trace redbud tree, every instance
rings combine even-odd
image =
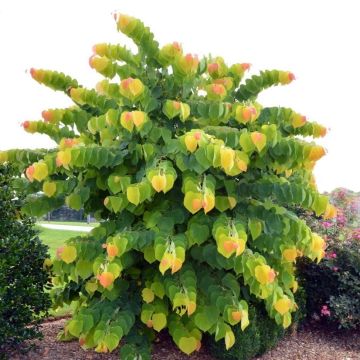
[[[260,106],[256,98],[261,91],[272,86],[290,84],[295,78],[291,72],[271,70],[243,79],[250,66],[246,63],[227,65],[222,57],[199,57],[183,53],[182,46],[176,42],[160,47],[150,30],[140,20],[120,14],[116,18],[117,28],[138,46],[136,55],[123,46],[101,43],[94,46],[89,66],[105,77],[92,89],[83,88],[75,79],[58,72],[31,68],[31,76],[39,83],[63,92],[73,100],[74,105],[65,109],[49,109],[42,112],[43,120],[23,122],[23,127],[26,132],[46,134],[58,144],[53,150],[11,150],[0,153],[1,162],[12,162],[26,174],[19,182],[28,195],[23,211],[30,215],[39,216],[64,204],[94,214],[101,223],[86,236],[72,238],[58,250],[52,266],[54,287],[53,294],[55,307],[77,300],[78,306],[64,329],[63,338],[78,337],[81,346],[101,352],[114,351],[123,337],[127,341],[122,350],[122,359],[138,353],[145,357],[143,344],[166,327],[179,348],[188,355],[200,349],[203,332],[207,332],[230,347],[235,343],[233,328],[239,325],[243,331],[249,325],[248,304],[249,294],[262,300],[270,317],[285,328],[291,324],[291,315],[297,308],[293,295],[298,286],[294,273],[297,258],[305,256],[318,261],[324,256],[325,242],[289,209],[295,205],[327,217],[334,216],[335,210],[324,196],[317,192],[312,170],[315,164],[325,153],[322,147],[302,138],[324,136],[327,129],[289,108]]]

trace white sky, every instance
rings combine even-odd
[[[240,0],[204,1],[186,0],[170,1],[108,0],[104,1],[76,0],[2,0],[0,7],[1,60],[0,73],[1,88],[0,149],[51,147],[53,143],[44,135],[29,135],[20,128],[21,121],[40,119],[41,110],[71,105],[68,98],[34,82],[25,70],[33,67],[62,71],[78,79],[81,84],[92,88],[100,77],[87,65],[92,45],[101,42],[129,44],[128,40],[117,32],[111,13],[117,11],[137,17],[150,27],[161,45],[174,41],[182,42],[185,51],[200,55],[209,54],[223,56],[228,63],[249,62],[253,64],[251,74],[263,69],[273,69],[292,70],[298,79],[289,86],[268,89],[259,99],[262,104],[268,106],[287,106],[328,127],[331,131],[321,142],[329,152],[317,165],[315,172],[320,191],[328,191],[341,186],[360,192],[359,152],[360,119],[357,107],[359,103],[360,65],[359,35],[360,31],[359,11],[360,3],[355,0],[324,1],[302,0]]]

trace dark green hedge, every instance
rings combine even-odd
[[[23,341],[41,336],[39,329],[39,322],[50,306],[49,296],[44,292],[44,288],[49,281],[48,274],[43,268],[43,263],[47,255],[47,247],[41,243],[33,227],[34,223],[33,219],[21,215],[20,208],[22,198],[21,194],[15,192],[12,186],[12,180],[15,174],[13,169],[6,165],[0,167],[0,358],[4,358],[8,351]]]

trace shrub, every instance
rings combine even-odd
[[[44,287],[48,280],[48,274],[43,269],[43,264],[47,254],[47,247],[41,243],[34,230],[32,219],[20,214],[21,194],[15,192],[12,186],[14,171],[8,166],[0,166],[0,325],[0,353],[6,348],[14,346],[25,340],[40,337],[38,322],[50,306],[49,294],[44,293]]]
[[[307,308],[309,314],[317,314],[324,320],[332,323],[344,328],[360,328],[360,243],[357,239],[334,245],[327,249],[327,254],[324,260],[317,266],[307,261],[303,261],[299,269],[302,282],[307,294]]]
[[[118,29],[135,42],[139,50],[136,55],[121,45],[96,44],[89,65],[107,78],[96,84],[96,90],[84,88],[74,79],[61,73],[33,68],[30,72],[35,81],[66,93],[76,104],[72,108],[43,110],[43,121],[27,121],[22,124],[26,132],[47,134],[58,143],[58,148],[50,151],[11,150],[0,154],[0,160],[13,162],[24,169],[27,179],[23,185],[29,195],[23,211],[37,216],[65,204],[74,209],[84,208],[87,213],[94,213],[102,223],[87,236],[70,239],[58,252],[53,268],[58,289],[54,290],[55,305],[78,299],[81,305],[64,328],[64,338],[76,337],[84,348],[94,348],[100,352],[113,351],[124,336],[127,343],[125,358],[139,342],[131,336],[133,328],[141,336],[151,336],[167,327],[177,346],[188,355],[200,348],[203,332],[224,340],[227,349],[234,345],[234,326],[238,324],[244,331],[249,324],[248,305],[244,294],[250,294],[262,300],[270,317],[285,328],[290,325],[296,306],[293,294],[297,286],[295,275],[295,258],[302,256],[320,260],[324,253],[324,240],[309,229],[287,206],[294,203],[328,217],[334,212],[326,197],[316,191],[311,168],[326,153],[321,146],[301,140],[301,136],[323,137],[327,129],[288,108],[263,108],[255,99],[262,90],[272,86],[290,84],[295,76],[288,71],[266,70],[241,82],[250,65],[241,63],[228,66],[222,58],[209,56],[199,60],[196,56],[183,54],[182,47],[176,42],[160,48],[149,29],[139,20],[123,15],[116,17]],[[117,75],[121,81],[110,82]]]
[[[264,308],[260,306],[249,306],[249,316],[252,320],[248,327],[242,332],[239,326],[235,328],[234,333],[236,341],[233,347],[227,351],[224,342],[215,342],[212,337],[207,339],[207,344],[212,355],[218,359],[233,360],[246,360],[251,359],[269,349],[273,347],[282,336],[284,332],[284,329],[269,318]]]
[[[239,327],[235,328],[234,334],[236,339],[235,344],[232,348],[227,351],[223,343],[214,341],[213,337],[207,336],[206,343],[209,348],[212,355],[219,359],[230,360],[248,360],[260,355],[275,347],[279,340],[283,338],[286,333],[285,329],[281,326],[277,325],[274,320],[270,319],[262,303],[253,301],[249,307],[249,316],[252,320],[247,328],[243,332]],[[293,326],[298,326],[306,314],[305,301],[305,292],[301,287],[295,296],[299,309],[294,313]]]
[[[326,256],[318,267],[305,259],[300,260],[299,274],[307,294],[307,308],[308,314],[318,316],[324,321],[346,328],[354,328],[359,327],[360,268],[360,243],[358,239],[356,226],[358,221],[357,214],[359,206],[359,195],[353,192],[342,188],[333,191],[330,195],[331,199],[337,208],[337,215],[334,219],[325,221],[307,212],[300,212],[300,216],[307,221],[313,231],[318,232],[327,239],[327,245]]]

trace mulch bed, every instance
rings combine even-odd
[[[339,331],[335,329],[324,328],[316,324],[308,324],[298,331],[298,332],[288,336],[281,341],[275,349],[271,350],[256,360],[356,360],[360,360],[360,332]],[[42,326],[42,331],[44,335],[43,340],[35,340],[36,348],[25,355],[17,354],[10,357],[11,360],[95,360],[107,359],[105,360],[119,359],[117,352],[110,354],[99,354],[92,351],[85,351],[81,349],[76,341],[72,342],[60,342],[56,340],[56,335],[62,328],[66,319],[44,322]],[[161,334],[155,347],[152,360],[216,360],[203,348],[197,353],[189,357],[179,351],[173,344],[169,336],[165,334]]]

